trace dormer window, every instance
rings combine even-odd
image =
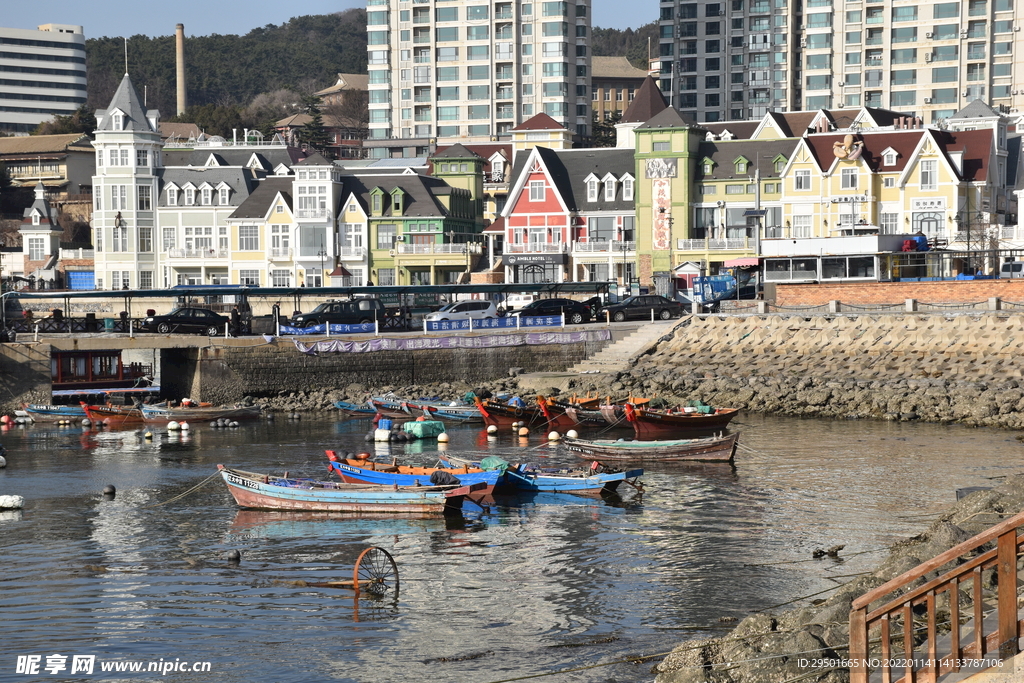
[[[207,187],[201,190],[201,202],[203,206],[208,206],[212,204],[212,189]]]
[[[372,195],[371,204],[371,210],[374,215],[382,215],[382,197],[379,193]]]
[[[623,176],[622,183],[623,201],[633,201],[634,189],[634,179],[630,176]]]
[[[597,178],[592,178],[587,181],[587,202],[596,202],[598,198],[598,182]]]
[[[228,205],[229,197],[229,187],[221,187],[219,190],[219,196],[218,203],[222,206]]]
[[[704,175],[711,175],[713,171],[713,162],[705,162],[703,165],[703,171],[702,171]]]
[[[35,211],[32,215],[32,226],[36,226],[40,225],[40,215],[36,212]]]
[[[195,205],[195,190],[192,188],[185,188],[185,206],[191,206]]]
[[[775,172],[780,175],[784,170],[788,162],[784,159],[779,159],[775,161],[774,166]]]
[[[179,190],[175,187],[167,187],[167,202],[169,206],[177,206],[178,202]]]
[[[119,112],[115,112],[112,117],[112,126],[113,130],[118,131],[124,130],[124,118],[123,114]]]
[[[883,162],[885,166],[895,166],[897,162],[897,152],[887,152],[883,157]]]
[[[735,163],[736,173],[739,174],[747,174],[748,162],[745,160],[740,160]]]
[[[404,194],[400,189],[396,189],[392,194],[392,215],[397,216],[403,215]]]
[[[616,183],[614,179],[609,178],[604,181],[604,197],[605,201],[614,201],[616,188]]]

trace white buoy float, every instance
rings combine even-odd
[[[167,423],[167,427],[168,431],[178,431],[181,429],[181,425],[176,421],[171,420]]]
[[[144,434],[144,438],[148,440],[152,440],[154,434],[150,431],[146,431]]]
[[[518,431],[518,435],[521,437],[525,437],[529,435],[529,429],[526,427],[521,427]]]
[[[554,441],[558,441],[561,439],[561,435],[556,431],[551,431],[548,435],[548,440],[554,442]]]
[[[0,468],[2,468],[6,467],[7,462],[4,456],[0,455]]]
[[[486,429],[487,434],[495,434],[498,430],[497,426],[495,425],[488,425]]]
[[[569,438],[575,439],[578,438],[578,432],[575,430],[568,430],[565,436]]]
[[[92,424],[90,420],[91,419],[86,418],[81,421],[81,425],[84,427],[88,427]]]
[[[448,443],[449,439],[449,435],[445,432],[441,432],[437,437],[437,441],[440,443]]]
[[[0,510],[18,509],[22,509],[24,505],[24,497],[17,495],[0,495]]]
[[[190,429],[190,425],[186,422],[182,421],[179,426],[182,431],[187,431]]]

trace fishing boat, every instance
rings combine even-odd
[[[655,409],[627,403],[624,407],[626,420],[633,426],[636,438],[643,440],[669,439],[724,431],[729,422],[738,414],[738,409],[730,408],[710,408],[704,413],[695,409],[691,412],[686,408]]]
[[[589,460],[632,462],[688,462],[695,461],[728,462],[733,460],[738,440],[739,432],[727,435],[704,438],[649,441],[563,439],[562,443],[567,450]]]
[[[310,479],[254,473],[227,467],[219,464],[218,469],[233,498],[240,507],[258,509],[366,513],[394,512],[399,513],[417,512],[438,514],[457,513],[461,511],[463,501],[472,494],[486,495],[489,487],[482,483],[454,486],[415,486],[407,487],[320,481]]]
[[[643,488],[637,479],[644,474],[644,469],[620,470],[607,467],[595,462],[590,468],[542,468],[535,465],[504,463],[507,481],[510,486],[520,491],[573,493],[579,495],[599,495],[615,492],[624,481],[641,492]],[[478,463],[452,456],[445,455],[441,460],[452,467],[473,466]]]
[[[405,404],[411,414],[415,417],[423,416],[429,419],[437,419],[447,422],[466,424],[483,423],[483,417],[478,408],[474,405],[455,403],[448,403],[440,401],[406,401]]]
[[[69,421],[78,421],[85,418],[86,414],[82,406],[60,405],[28,404],[22,404],[23,410],[17,412],[23,412],[25,416],[30,418],[36,422],[44,422],[48,423]]]
[[[334,406],[345,415],[352,417],[374,417],[377,413],[377,409],[366,403],[357,404],[339,400],[334,402]]]
[[[519,406],[506,402],[490,399],[482,400],[476,397],[475,402],[486,424],[501,427],[510,427],[517,422],[530,429],[541,429],[562,430],[571,428],[575,424],[565,413],[552,409],[545,398],[538,396],[536,405],[530,406]]]
[[[90,405],[83,402],[81,405],[88,418],[93,421],[115,427],[140,425],[145,423],[142,411],[136,407],[105,405]]]
[[[369,454],[362,454],[365,458],[342,458],[334,450],[327,450],[328,470],[340,477],[342,481],[352,483],[369,483],[385,485],[414,486],[435,485],[441,481],[453,479],[464,485],[482,482],[492,487],[504,482],[504,472],[500,470],[486,470],[466,464],[461,467],[424,467],[379,463],[369,459]]]
[[[176,407],[176,408],[139,405],[145,423],[167,423],[171,421],[192,421],[196,422],[222,419],[237,420],[244,420],[257,419],[261,414],[261,410],[258,406],[212,407]]]

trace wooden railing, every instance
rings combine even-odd
[[[935,682],[940,675],[961,671],[965,660],[1007,659],[1019,653],[1018,640],[1021,629],[1017,605],[1017,562],[1024,542],[1016,530],[1024,524],[1023,512],[931,559],[854,600],[850,614],[850,683],[867,683],[872,670],[880,672],[880,683],[913,683],[918,680]],[[951,563],[956,564],[954,568],[872,609],[871,605],[888,595],[905,590],[915,582]],[[982,547],[994,540],[995,547],[982,552]],[[940,652],[939,639],[949,639]],[[894,641],[899,642],[900,650],[894,649]],[[894,679],[900,668],[903,676]]]

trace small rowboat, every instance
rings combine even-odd
[[[377,414],[377,410],[366,403],[358,404],[338,400],[333,405],[344,414],[351,417],[372,417]]]
[[[384,397],[371,397],[368,402],[375,410],[379,414],[387,418],[409,419],[413,417],[406,402],[400,399],[388,396]]]
[[[461,467],[421,467],[402,465],[388,465],[384,463],[378,463],[368,459],[340,458],[334,450],[327,450],[328,470],[340,477],[342,481],[352,483],[370,483],[384,485],[415,486],[427,486],[434,485],[438,477],[451,476],[462,485],[472,484],[481,482],[493,487],[504,481],[504,472],[497,470],[486,471],[468,464]]]
[[[637,438],[643,440],[670,439],[702,434],[711,434],[718,431],[723,431],[731,420],[738,414],[738,409],[728,408],[712,409],[712,412],[686,412],[682,409],[652,409],[628,403],[624,407],[626,419],[632,424]]]
[[[482,401],[476,397],[476,404],[486,424],[501,427],[510,427],[515,423],[521,423],[529,429],[551,429],[560,431],[571,428],[575,423],[563,412],[551,408],[546,399],[538,396],[536,406],[517,406],[492,399]]]
[[[88,418],[96,422],[100,422],[112,427],[141,425],[145,423],[143,413],[139,408],[122,406],[106,406],[90,405],[83,402],[82,406]]]
[[[423,416],[429,419],[437,419],[447,422],[467,424],[483,422],[483,418],[478,408],[472,405],[446,403],[439,401],[407,401],[406,405],[412,415],[416,417]]]
[[[586,495],[599,495],[614,492],[624,481],[641,491],[644,487],[636,480],[645,473],[643,469],[637,469],[622,471],[604,467],[599,463],[595,463],[591,469],[573,468],[539,468],[535,466],[521,464],[509,466],[506,471],[507,480],[509,485],[520,491],[572,493]],[[446,455],[441,461],[457,467],[476,464],[466,460]]]
[[[23,412],[35,422],[48,422],[79,421],[87,416],[82,406],[29,404],[22,404],[23,408]]]
[[[204,407],[162,408],[143,405],[139,407],[143,414],[143,418],[146,423],[167,423],[171,421],[209,421],[221,419],[240,420],[256,419],[260,417],[262,411],[258,406],[242,407]]]
[[[415,512],[441,514],[460,514],[464,499],[472,493],[482,495],[489,492],[489,487],[483,483],[461,486],[415,486],[407,487],[327,482],[309,479],[282,477],[248,472],[217,465],[232,497],[240,507],[273,510],[297,510],[364,513],[396,512],[400,513]]]
[[[566,449],[588,460],[632,462],[686,462],[697,461],[728,462],[733,460],[739,433],[734,433],[729,435],[705,438],[650,441],[590,440],[566,438],[562,442]]]

